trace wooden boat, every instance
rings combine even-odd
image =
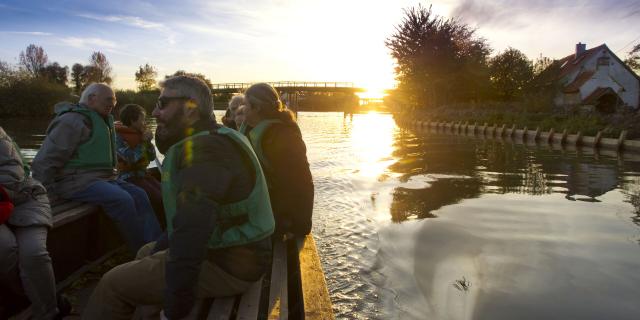
[[[275,242],[271,270],[242,295],[218,299],[205,299],[197,301],[188,319],[334,319],[326,283],[313,237],[309,235],[303,239]],[[101,263],[122,247],[123,243],[112,221],[95,206],[74,202],[63,201],[53,204],[53,227],[48,236],[48,249],[52,258],[54,270],[58,281],[58,290],[62,291],[91,267]],[[17,320],[30,319],[30,310],[28,309],[11,318]]]

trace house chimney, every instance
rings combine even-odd
[[[579,42],[580,43],[576,44],[575,57],[576,59],[583,54],[586,50],[586,44]]]

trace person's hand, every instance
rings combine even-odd
[[[149,130],[146,130],[143,134],[143,139],[146,141],[151,141],[153,137],[153,133]]]

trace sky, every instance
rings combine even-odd
[[[235,0],[135,1],[131,0],[99,1],[64,0],[55,1],[0,0],[0,60],[17,65],[19,53],[30,44],[42,45],[51,61],[70,66],[76,63],[87,64],[93,50],[105,53],[114,70],[114,88],[131,89],[136,87],[134,74],[138,67],[148,63],[157,69],[159,79],[178,70],[205,74],[213,83],[275,81],[345,81],[374,91],[394,86],[394,61],[384,43],[403,19],[403,9],[419,5],[432,6],[435,13],[446,18],[455,18],[477,29],[477,34],[487,40],[496,54],[510,47],[521,50],[532,60],[542,55],[559,59],[573,52],[577,42],[586,43],[589,48],[605,43],[623,60],[633,44],[640,42],[640,0],[553,1],[490,0],[484,1],[462,0],[433,1],[384,0]]]

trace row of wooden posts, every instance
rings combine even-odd
[[[618,138],[606,138],[602,137],[602,131],[598,132],[595,137],[591,136],[584,136],[581,131],[571,135],[566,129],[561,132],[555,131],[553,127],[548,131],[543,131],[538,127],[534,130],[529,130],[526,126],[522,129],[517,129],[515,124],[508,128],[504,123],[501,127],[495,124],[490,126],[487,122],[482,125],[457,122],[437,122],[414,120],[409,120],[407,124],[424,129],[431,129],[439,132],[468,135],[479,135],[491,137],[505,137],[509,138],[536,141],[543,141],[552,144],[571,144],[577,146],[612,149],[618,151],[633,151],[640,152],[640,140],[626,140],[627,131],[623,130]]]

